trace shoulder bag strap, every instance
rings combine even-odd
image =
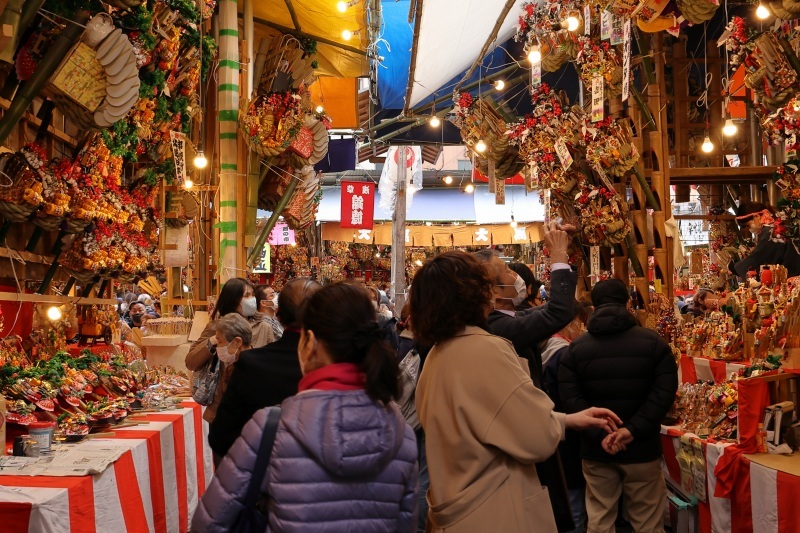
[[[254,506],[260,496],[262,483],[268,467],[276,435],[281,414],[281,407],[272,407],[269,412],[258,451],[255,465],[244,501],[244,508],[246,509]]]

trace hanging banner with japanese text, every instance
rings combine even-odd
[[[287,224],[283,223],[281,224],[276,224],[269,236],[268,244],[273,245],[292,245],[296,244],[295,236],[295,232],[289,228]]]
[[[177,178],[180,184],[184,183],[187,178],[186,157],[185,148],[187,141],[186,135],[182,132],[170,131],[171,145]]]
[[[374,212],[375,184],[370,182],[341,181],[341,210],[340,227],[344,228],[367,229],[373,229]]]

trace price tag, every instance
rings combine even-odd
[[[612,14],[604,10],[601,14],[601,40],[606,40],[611,38]]]
[[[566,145],[563,140],[559,139],[555,144],[556,153],[562,165],[565,170],[569,168],[573,162],[572,157]]]
[[[604,117],[604,84],[602,76],[595,76],[592,80],[592,107],[591,120],[593,123],[602,121]]]
[[[587,1],[584,7],[584,16],[583,14],[584,21],[584,25],[585,29],[584,34],[588,36],[591,35],[591,7]]]
[[[533,87],[537,87],[537,86],[541,85],[541,62],[533,64],[531,68],[531,83]]]
[[[629,96],[630,74],[631,46],[631,21],[629,18],[625,20],[624,27],[623,66],[623,70],[622,101],[626,101]]]

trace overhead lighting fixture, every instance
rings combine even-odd
[[[712,143],[708,134],[707,133],[701,146],[701,150],[705,153],[709,153],[713,151],[714,147],[713,143]]]
[[[487,146],[483,140],[484,139],[479,139],[475,146],[475,150],[480,153],[486,152]]]
[[[736,134],[738,129],[736,125],[732,119],[728,118],[726,121],[722,131],[724,135],[730,137]]]
[[[464,191],[469,194],[474,192],[474,185],[471,183],[469,183],[465,186]]]
[[[760,19],[767,19],[771,15],[770,11],[764,4],[760,3],[759,4],[756,10],[756,16]]]
[[[62,318],[62,313],[59,307],[55,306],[52,306],[47,309],[47,315],[48,319],[55,322]]]
[[[447,185],[451,185],[453,182],[453,177],[449,175],[442,177],[442,181]]]
[[[193,161],[195,168],[203,169],[207,166],[208,162],[201,145],[198,145],[198,148],[195,157]]]
[[[578,18],[574,15],[570,15],[568,18],[561,22],[561,28],[567,30],[571,32],[575,32],[579,28],[580,22]]]
[[[347,30],[343,30],[341,35],[344,40],[347,41],[351,40],[353,36],[359,35],[360,31],[361,30],[353,30],[355,31]]]
[[[342,0],[337,3],[337,8],[339,12],[344,13],[346,12],[348,8],[353,6],[358,3],[358,0],[350,0],[348,3]]]
[[[193,188],[194,184],[192,180],[188,178],[184,180],[184,187],[186,190],[190,190]]]
[[[510,228],[516,228],[518,224],[517,223],[515,220],[513,213],[511,216]]]
[[[494,87],[497,91],[501,91],[505,88],[505,84],[504,80],[496,80],[494,83]]]
[[[430,126],[434,128],[438,128],[441,124],[441,120],[436,115],[432,115],[428,122]]]
[[[527,57],[531,64],[537,64],[541,62],[541,53],[540,49],[538,45],[534,45],[530,50]]]
[[[415,264],[420,267],[424,264],[423,263],[420,259],[416,259],[418,260],[415,260]]]
[[[316,113],[323,113],[324,109],[325,108],[321,105],[317,105],[315,109]]]

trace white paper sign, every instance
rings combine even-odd
[[[551,218],[551,206],[550,189],[545,189],[543,197],[544,198],[545,218],[545,223],[549,222]]]
[[[604,84],[602,76],[595,76],[592,80],[592,105],[591,120],[593,123],[602,121],[604,117]]]
[[[592,284],[596,283],[598,277],[600,273],[600,246],[590,246],[590,272],[591,280]]]
[[[601,40],[606,40],[611,38],[612,14],[604,10],[601,14]]]
[[[532,65],[531,72],[531,83],[533,87],[537,87],[537,86],[541,85],[541,62]]]
[[[623,18],[619,16],[612,16],[611,26],[611,30],[610,43],[613,45],[617,45],[622,44],[624,39]]]
[[[573,162],[573,159],[566,145],[563,140],[559,139],[555,144],[556,153],[562,165],[565,170],[569,168]]]
[[[180,184],[183,184],[187,177],[185,148],[186,142],[186,135],[181,132],[170,131],[171,146],[173,155],[176,172],[176,177]]]
[[[587,1],[584,7],[584,26],[585,28],[584,35],[591,35],[591,7]]]

